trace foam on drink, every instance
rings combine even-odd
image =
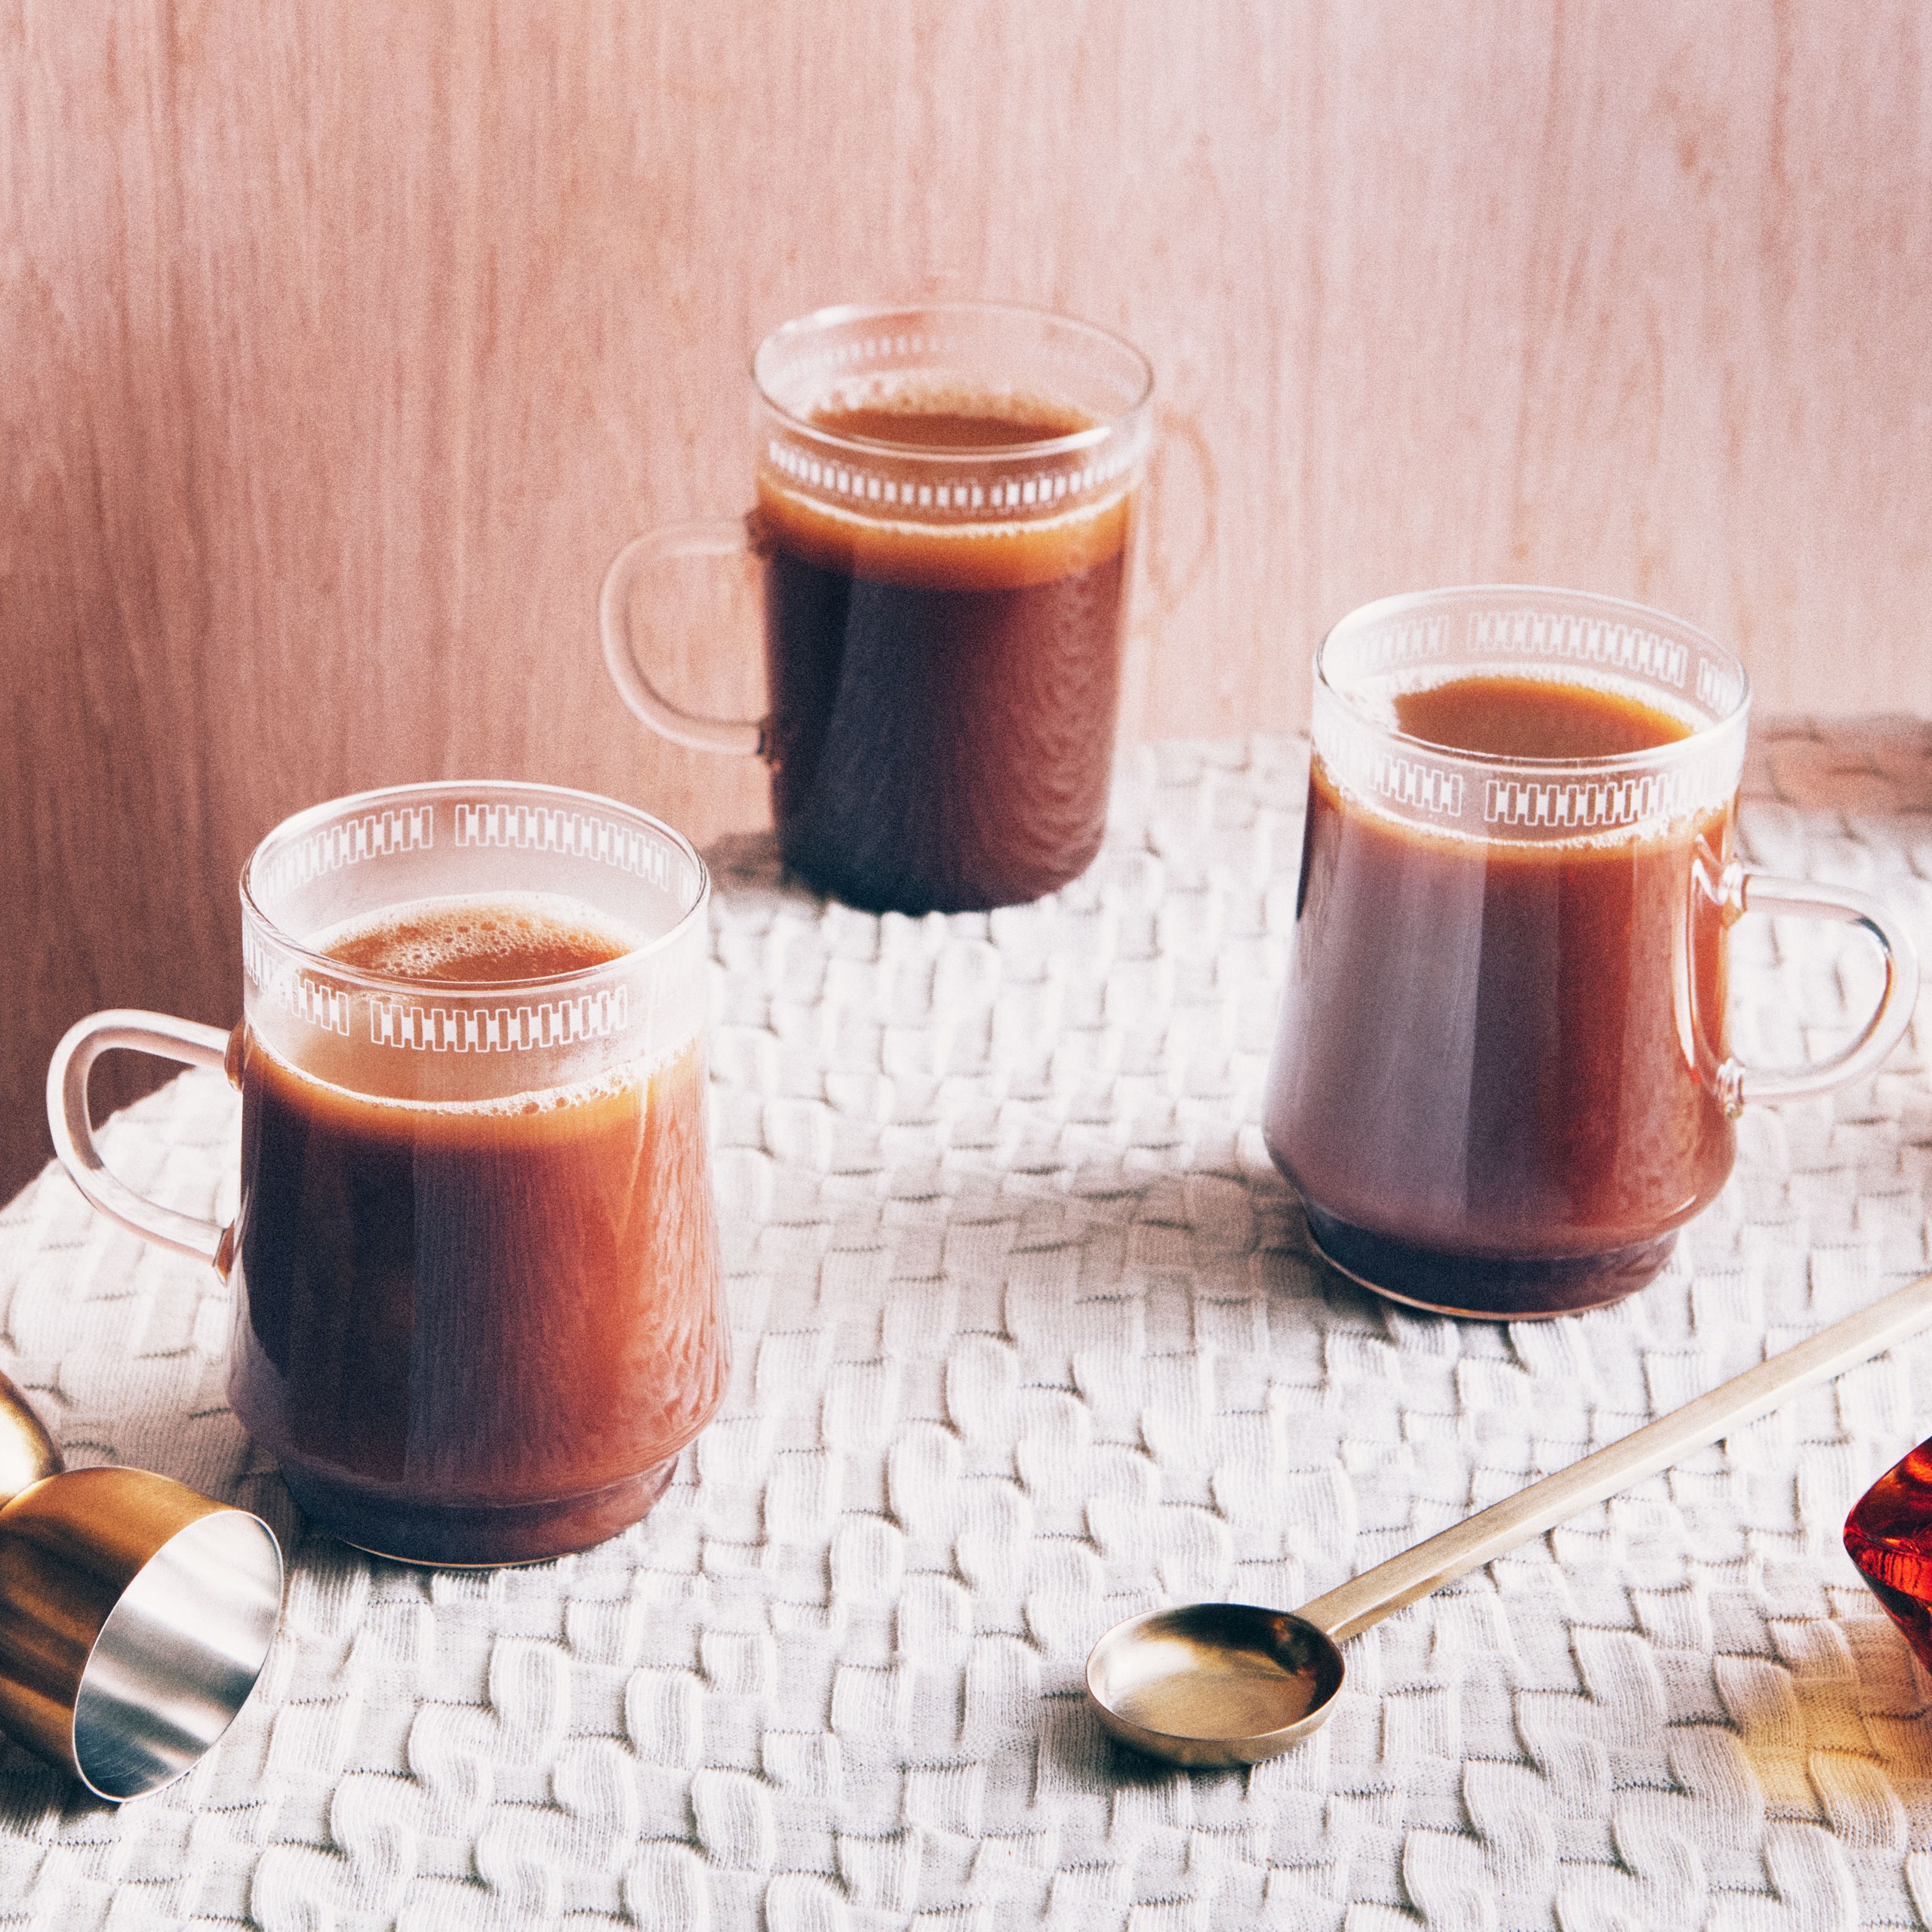
[[[504,894],[486,898],[462,895],[427,899],[386,909],[330,928],[309,942],[315,950],[354,968],[386,976],[438,983],[491,983],[559,976],[602,965],[638,948],[643,940],[597,909],[561,894]]]

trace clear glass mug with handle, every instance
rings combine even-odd
[[[234,1285],[229,1393],[244,1425],[273,1454],[304,1513],[352,1544],[405,1560],[462,1565],[537,1560],[589,1546],[645,1515],[722,1396],[728,1352],[705,1129],[709,876],[687,840],[651,816],[604,798],[540,785],[447,782],[369,792],[296,814],[263,839],[242,874],[244,1020],[231,1032],[146,1012],[98,1013],[69,1029],[50,1066],[48,1104],[57,1152],[88,1200],[135,1234],[214,1264]],[[228,1229],[140,1198],[106,1170],[87,1112],[88,1069],[113,1048],[224,1068],[243,1094],[240,1211]]]
[[[982,909],[1034,899],[1076,877],[1097,853],[1103,831],[1117,718],[1131,537],[1152,440],[1152,371],[1137,349],[1096,326],[1024,306],[961,303],[825,309],[784,325],[759,346],[752,366],[756,504],[749,516],[668,525],[632,540],[610,566],[599,607],[605,663],[624,701],[651,729],[679,744],[768,761],[777,837],[786,864],[812,886],[863,909],[912,912]],[[762,562],[768,715],[761,721],[697,718],[660,692],[641,650],[663,620],[648,594],[663,568],[681,557],[729,557],[751,549]]]
[[[1303,1196],[1314,1242],[1337,1267],[1392,1299],[1440,1312],[1504,1318],[1567,1312],[1617,1300],[1664,1266],[1682,1223],[1711,1202],[1733,1167],[1735,1118],[1746,1104],[1820,1093],[1874,1070],[1910,1023],[1919,974],[1909,933],[1881,902],[1848,888],[1764,876],[1737,862],[1735,822],[1750,699],[1744,667],[1732,652],[1681,620],[1618,599],[1532,586],[1474,586],[1382,599],[1342,620],[1316,657],[1311,777],[1288,977],[1264,1103],[1264,1136],[1275,1160]],[[1730,1048],[1728,931],[1747,910],[1853,922],[1877,943],[1884,989],[1861,1031],[1843,1051],[1809,1067],[1768,1070],[1745,1066]],[[1618,753],[1561,758],[1463,749],[1407,728],[1404,701],[1463,683],[1475,702],[1635,707],[1676,736]]]

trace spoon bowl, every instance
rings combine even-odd
[[[1103,1727],[1136,1749],[1193,1768],[1223,1768],[1263,1761],[1291,1747],[1327,1721],[1346,1669],[1339,1648],[1324,1629],[1298,1615],[1243,1604],[1214,1601],[1153,1611],[1117,1625],[1103,1636],[1089,1656],[1086,1674],[1088,1695]]]

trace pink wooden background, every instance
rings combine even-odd
[[[746,355],[768,328],[827,300],[928,291],[1016,297],[1091,316],[1137,340],[1159,371],[1165,441],[1143,566],[1128,722],[1139,734],[1225,734],[1297,725],[1321,628],[1371,595],[1481,577],[1555,580],[1644,598],[1709,626],[1745,651],[1764,709],[1931,709],[1932,14],[1912,4],[1001,4],[1001,0],[583,0],[568,6],[344,0],[266,8],[247,0],[0,0],[0,650],[11,754],[0,795],[5,1023],[0,1040],[0,1197],[46,1157],[38,1088],[53,1038],[92,1006],[145,1004],[226,1023],[238,1005],[234,878],[250,844],[291,808],[371,783],[456,772],[540,776],[638,799],[706,838],[760,820],[761,775],[647,740],[605,682],[593,621],[603,565],[633,529],[745,501]],[[666,678],[694,703],[756,709],[755,660],[693,593],[688,651]]]

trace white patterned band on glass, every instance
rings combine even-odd
[[[623,984],[567,999],[508,1005],[435,1004],[330,986],[275,958],[253,933],[244,929],[245,967],[250,980],[284,1010],[315,1030],[349,1037],[353,1006],[358,997],[367,1001],[371,1043],[419,1051],[488,1053],[547,1050],[625,1032],[632,1015],[631,989]]]
[[[1484,817],[1487,823],[1510,826],[1551,826],[1592,830],[1675,817],[1704,803],[1702,769],[1684,773],[1651,774],[1638,777],[1596,781],[1537,781],[1522,779],[1489,780],[1484,786]]]
[[[296,1015],[318,1030],[336,1032],[346,1037],[349,1035],[351,997],[346,991],[321,985],[304,975],[298,975],[289,1005]]]
[[[1684,643],[1633,624],[1574,612],[1518,608],[1469,612],[1469,647],[1475,654],[1562,660],[1632,674],[1682,690],[1687,675],[1689,651]]]
[[[1318,656],[1311,731],[1318,759],[1337,785],[1375,810],[1420,826],[1478,840],[1540,842],[1657,831],[1689,815],[1724,808],[1735,796],[1742,767],[1749,689],[1737,660],[1695,628],[1639,605],[1583,593],[1509,586],[1473,586],[1384,599],[1346,617],[1325,638]],[[1397,727],[1404,695],[1464,678],[1513,681],[1525,678],[1558,686],[1573,684],[1664,710],[1689,735],[1615,756],[1551,759],[1456,751],[1404,735]]]
[[[554,851],[609,864],[666,890],[688,897],[697,889],[697,873],[690,860],[669,840],[645,830],[589,813],[559,808],[499,804],[459,804],[455,806],[454,843],[459,846],[487,846]]]
[[[1358,639],[1353,645],[1355,661],[1361,674],[1374,675],[1441,658],[1450,648],[1450,619],[1446,613],[1438,612],[1420,617],[1392,621]]]
[[[303,885],[317,876],[371,858],[410,850],[434,848],[435,808],[432,804],[398,808],[338,821],[291,842],[269,860],[257,883],[257,889],[265,897],[275,898]]]
[[[956,361],[970,352],[974,345],[964,336],[916,328],[870,335],[832,337],[814,348],[795,349],[787,359],[787,375],[820,377],[887,360],[903,362],[910,358],[940,361]]]
[[[1743,694],[1743,679],[1740,670],[1721,666],[1708,657],[1700,654],[1696,689],[1696,698],[1716,717],[1727,716],[1737,707]]]
[[[1339,789],[1401,820],[1464,836],[1551,839],[1658,827],[1691,814],[1721,806],[1734,795],[1740,774],[1743,731],[1727,724],[1663,748],[1641,769],[1604,771],[1600,775],[1557,774],[1535,763],[1436,757],[1351,709],[1326,686],[1317,685],[1312,740],[1317,759]]]
[[[315,1030],[349,1036],[352,996],[346,989],[331,986],[272,957],[269,950],[262,945],[248,921],[245,921],[242,939],[246,976],[285,1010]]]
[[[1593,779],[1553,778],[1518,765],[1499,774],[1478,771],[1467,774],[1477,788],[1471,792],[1463,773],[1380,746],[1372,728],[1317,730],[1314,747],[1321,761],[1343,791],[1380,803],[1403,818],[1473,832],[1487,828],[1540,835],[1585,835],[1660,824],[1721,804],[1735,790],[1738,774],[1728,747],[1665,771]]]
[[[1375,798],[1429,819],[1454,825],[1461,820],[1466,791],[1463,775],[1448,764],[1391,749],[1380,733],[1352,719],[1331,699],[1326,705],[1317,703],[1315,749],[1338,784],[1346,790]]]
[[[621,986],[573,998],[509,1007],[447,1006],[368,996],[372,1043],[418,1051],[488,1053],[551,1049],[626,1032],[630,1017],[629,989]]]
[[[884,470],[871,471],[842,452],[836,459],[774,435],[768,439],[766,457],[772,468],[790,483],[848,503],[971,517],[1005,518],[1048,512],[1070,499],[1077,500],[1115,485],[1134,470],[1145,454],[1141,440],[1112,441],[1088,461],[1069,468],[1042,465],[1029,472],[1001,476],[918,480]]]

